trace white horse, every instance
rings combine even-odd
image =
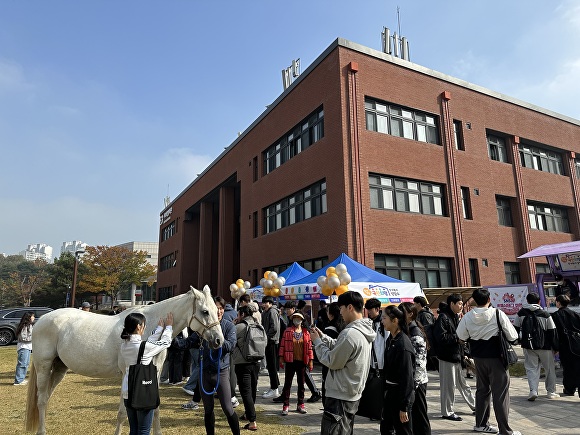
[[[191,287],[187,293],[150,305],[132,308],[114,316],[107,316],[71,308],[67,308],[56,310],[41,317],[34,327],[32,347],[34,353],[28,390],[26,417],[26,431],[36,431],[37,435],[45,435],[45,415],[47,403],[59,382],[63,379],[68,369],[78,374],[91,377],[109,378],[124,374],[126,367],[120,356],[121,334],[126,316],[131,312],[141,312],[146,318],[146,338],[156,327],[159,319],[172,312],[174,316],[173,332],[174,336],[187,326],[197,332],[215,349],[221,347],[224,339],[217,316],[217,309],[207,285],[202,292]],[[117,422],[116,435],[120,434],[122,425],[126,418],[126,410],[121,396]],[[160,435],[159,408],[154,412],[154,434]],[[153,360],[160,371],[167,352],[163,351]]]

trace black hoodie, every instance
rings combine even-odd
[[[463,358],[462,349],[457,336],[456,331],[459,321],[458,315],[453,312],[447,303],[441,302],[439,305],[439,315],[435,323],[434,335],[437,343],[436,347],[437,357],[441,360],[452,363],[460,363]]]

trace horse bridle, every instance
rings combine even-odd
[[[188,325],[190,329],[194,329],[191,326],[192,321],[195,320],[203,327],[203,332],[199,335],[202,337],[207,331],[216,326],[220,324],[219,320],[208,325],[207,325],[195,315],[196,308],[195,303],[195,298],[193,302],[194,308],[192,315],[192,316],[189,321]]]

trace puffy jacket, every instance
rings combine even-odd
[[[462,347],[459,342],[456,331],[459,321],[457,314],[455,314],[447,304],[442,302],[439,306],[439,315],[435,323],[434,335],[436,340],[436,349],[437,357],[441,360],[452,363],[458,363],[462,361]]]
[[[275,306],[271,306],[271,308],[266,311],[262,312],[262,325],[264,328],[269,341],[273,341],[274,343],[278,344],[280,335],[280,323],[279,316],[280,318],[279,310]]]
[[[519,311],[518,310],[517,316],[514,321],[514,325],[521,339],[521,326],[525,317],[532,312],[536,315],[540,327],[545,333],[543,350],[558,350],[558,340],[556,328],[553,319],[548,312],[543,310],[541,306],[537,304],[530,304],[524,303]]]
[[[296,329],[293,325],[285,329],[282,339],[280,341],[279,352],[279,356],[284,358],[285,363],[294,362],[294,352],[293,348],[294,344],[293,339],[293,335]],[[303,362],[307,365],[314,358],[310,333],[306,329],[302,328],[303,338]]]

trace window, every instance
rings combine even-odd
[[[160,259],[160,271],[168,270],[169,269],[173,267],[175,267],[176,263],[175,257],[175,253],[168,254],[170,255],[165,256]]]
[[[257,212],[253,212],[253,238],[257,238],[259,234],[259,227],[258,216],[258,212],[256,211]]]
[[[264,235],[310,218],[326,213],[327,209],[326,188],[326,181],[323,180],[276,203],[269,206],[264,209]]]
[[[369,181],[371,208],[393,210],[403,212],[408,212],[444,216],[443,186],[441,185],[407,179],[390,177],[376,174],[369,174]]]
[[[176,222],[177,221],[173,221],[163,229],[162,236],[162,241],[164,241],[168,239],[173,236],[176,232],[177,229]]]
[[[580,159],[575,159],[574,161],[576,174],[576,178],[580,179]]]
[[[365,108],[366,126],[367,130],[415,140],[428,143],[439,144],[438,123],[437,116],[422,112],[366,98],[365,103]]]
[[[551,273],[551,270],[548,264],[537,264],[536,267],[536,273]]]
[[[507,155],[507,151],[505,143],[505,139],[500,137],[488,134],[487,137],[489,157],[493,160],[508,163]]]
[[[454,120],[453,123],[455,148],[458,150],[464,150],[464,144],[463,135],[462,122],[458,120]]]
[[[469,220],[473,219],[472,214],[470,202],[470,191],[469,187],[463,187],[462,185],[461,190],[461,196],[462,208],[463,218]]]
[[[323,138],[324,134],[324,113],[322,108],[320,108],[296,126],[263,152],[263,171],[264,175],[268,174],[296,155],[305,150],[311,145]]]
[[[569,227],[567,211],[565,208],[544,204],[528,202],[528,214],[531,228],[543,231],[570,232]]]
[[[496,196],[496,207],[498,215],[498,221],[499,225],[503,226],[512,227],[513,225],[511,209],[511,201],[509,198],[498,196]]]
[[[468,260],[469,265],[470,279],[470,286],[475,287],[480,285],[479,273],[478,268],[478,260],[472,258]]]
[[[323,257],[319,258],[312,259],[296,262],[300,265],[310,272],[314,272],[323,268],[328,264],[328,257]],[[274,271],[279,274],[283,272],[290,267],[293,263],[286,263],[288,264],[283,264],[269,267],[265,268],[264,271],[268,270],[270,271]]]
[[[506,284],[520,284],[521,282],[519,267],[519,263],[515,262],[505,262],[504,265],[505,274],[506,280]]]
[[[562,157],[559,153],[541,148],[532,146],[525,144],[520,144],[519,146],[520,164],[524,167],[546,172],[562,175],[563,173],[563,168]]]
[[[259,176],[258,161],[258,157],[254,157],[252,162],[253,170],[253,180],[254,182],[258,181]]]
[[[170,287],[160,287],[158,290],[159,297],[159,301],[160,301],[173,297],[173,294],[172,287],[168,286]]]
[[[375,270],[379,272],[404,281],[420,283],[422,288],[431,288],[450,287],[453,285],[451,267],[451,260],[447,258],[398,256],[393,255],[375,254],[374,258]]]

